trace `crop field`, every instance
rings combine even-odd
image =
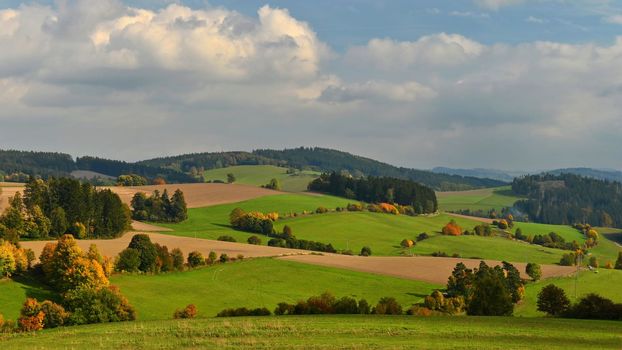
[[[491,209],[499,210],[504,207],[511,207],[516,201],[520,199],[511,193],[510,186],[502,186],[504,187],[482,189],[467,191],[441,192],[437,192],[437,196],[439,203],[439,209],[443,211],[455,211],[463,209],[469,209],[472,211],[480,210],[487,211]]]
[[[35,334],[20,334],[4,336],[3,349],[35,349],[43,347],[54,349],[80,348],[99,349],[125,348],[148,349],[221,348],[230,349],[461,349],[548,349],[552,350],[583,349],[620,349],[622,345],[622,326],[621,322],[535,318],[497,317],[440,317],[333,315],[328,316],[246,317],[184,320],[142,321],[137,322],[104,324],[46,330]]]
[[[293,174],[287,174],[287,168],[268,165],[242,165],[208,170],[204,172],[204,176],[207,181],[214,180],[227,181],[227,174],[232,173],[236,179],[236,183],[257,186],[261,186],[267,184],[271,179],[276,178],[281,184],[283,191],[290,192],[302,192],[307,190],[307,185],[319,176],[320,172],[310,171],[300,171]]]
[[[596,272],[585,270],[580,272],[576,280],[574,276],[566,277],[557,277],[539,281],[535,283],[530,283],[526,285],[525,299],[515,307],[515,315],[532,317],[535,316],[543,316],[544,314],[537,311],[536,303],[538,294],[543,287],[549,284],[554,284],[563,289],[571,301],[574,301],[575,291],[576,284],[576,296],[579,298],[589,293],[595,293],[619,303],[622,302],[622,271],[618,270],[611,270],[600,268]]]

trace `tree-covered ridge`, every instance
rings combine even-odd
[[[250,152],[197,153],[142,161],[140,164],[156,167],[163,167],[191,173],[198,170],[225,167],[239,165],[271,165],[313,170],[324,172],[346,172],[356,177],[364,176],[385,177],[390,177],[411,180],[424,184],[438,190],[462,190],[487,187],[494,187],[503,185],[506,183],[495,180],[434,173],[430,171],[412,169],[393,166],[382,162],[340,151],[318,147],[312,148],[301,147],[292,149],[278,150],[261,149]]]
[[[588,223],[594,226],[622,227],[622,183],[592,179],[570,174],[553,175],[549,174],[543,175],[533,175],[515,179],[512,184],[512,191],[518,195],[526,196],[527,198],[516,203],[515,207],[524,212],[530,220],[543,223],[560,224]]]
[[[118,195],[109,190],[98,190],[90,184],[67,178],[51,178],[47,181],[31,178],[24,191],[23,199],[19,192],[12,198],[10,205],[0,217],[0,238],[17,242],[20,238],[39,239],[50,237],[59,237],[66,233],[70,233],[78,238],[109,238],[118,237],[130,227],[131,221],[129,208],[121,200]]]
[[[77,169],[72,157],[68,154],[52,152],[40,152],[9,150],[0,150],[0,176],[19,174],[26,174],[30,175],[35,174],[45,178],[52,176],[68,176],[70,172]]]
[[[130,163],[122,161],[112,160],[94,157],[81,157],[76,159],[76,166],[80,169],[93,171],[107,175],[117,177],[126,174],[136,174],[152,180],[156,178],[162,178],[171,183],[188,183],[197,182],[198,179],[189,175],[172,169],[155,167],[137,163]]]
[[[323,174],[317,179],[310,183],[309,190],[326,193],[371,203],[393,203],[408,206],[412,206],[416,213],[432,213],[439,209],[435,192],[430,188],[413,181],[386,177],[366,177],[356,178],[339,174],[334,172],[329,174]]]

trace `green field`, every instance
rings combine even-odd
[[[579,298],[584,295],[590,293],[596,293],[617,302],[622,302],[622,271],[618,270],[610,270],[600,268],[597,273],[590,271],[581,271],[576,282],[576,296]],[[552,283],[564,289],[570,300],[574,302],[575,290],[575,277],[561,277],[548,279],[535,283],[529,283],[526,287],[525,299],[515,307],[515,315],[520,316],[543,316],[544,314],[536,310],[537,295],[542,288],[547,285]]]
[[[547,349],[551,350],[588,349],[620,349],[622,345],[622,323],[613,321],[568,320],[563,319],[495,317],[440,317],[333,315],[319,316],[252,317],[155,321],[93,325],[46,330],[35,334],[19,334],[3,336],[2,349],[37,349],[41,348],[58,349],[76,348],[103,349],[179,349],[183,348],[266,349],[502,349]]]
[[[521,198],[512,194],[510,186],[503,186],[503,187],[457,192],[437,192],[437,196],[440,210],[445,211],[469,210],[474,211],[480,210],[487,211],[493,209],[499,211],[504,207],[512,207],[515,202]]]
[[[139,320],[170,319],[174,311],[191,303],[197,306],[200,317],[213,317],[223,309],[233,307],[267,307],[272,311],[278,302],[285,301],[290,303],[329,291],[337,297],[348,296],[367,299],[370,304],[375,304],[382,296],[393,296],[405,307],[422,301],[422,297],[443,286],[386,276],[312,265],[269,258],[261,258],[216,265],[182,272],[153,275],[138,275],[134,274],[114,275],[111,279],[111,283],[120,287],[122,292],[136,308]],[[33,287],[30,281],[7,281],[0,282],[0,312],[8,319],[16,319],[22,304],[28,295],[43,300],[51,295],[37,285]]]
[[[287,168],[268,165],[242,165],[208,170],[203,173],[206,181],[214,180],[227,181],[227,174],[232,173],[236,179],[236,183],[257,186],[266,185],[271,179],[275,178],[280,181],[283,191],[294,192],[299,192],[306,191],[308,184],[320,175],[320,172],[310,171],[299,171],[294,174],[287,174]]]

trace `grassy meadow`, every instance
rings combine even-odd
[[[472,211],[480,210],[487,211],[493,209],[499,211],[505,207],[511,207],[520,198],[512,194],[510,186],[505,186],[501,187],[481,189],[469,191],[451,192],[437,192],[437,196],[439,204],[439,209],[443,211],[455,211],[463,209],[469,209]]]
[[[1,336],[3,349],[57,349],[78,348],[101,349],[178,349],[193,348],[256,349],[480,349],[547,349],[551,350],[586,349],[620,349],[622,345],[622,322],[535,318],[489,317],[438,317],[337,315],[323,316],[249,317],[182,320],[146,321],[92,325],[45,330],[35,334],[20,334]]]
[[[287,174],[287,168],[280,167],[269,165],[242,165],[208,170],[204,172],[204,176],[207,181],[214,180],[227,181],[227,174],[232,173],[236,179],[236,183],[257,186],[261,186],[267,184],[270,180],[274,178],[278,179],[281,184],[283,191],[290,192],[302,192],[307,190],[307,185],[321,174],[319,172],[311,171],[299,171],[294,174]]]

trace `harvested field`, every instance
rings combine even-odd
[[[492,224],[493,220],[493,219],[479,217],[464,215],[452,213],[446,213],[447,215],[459,218],[467,219],[471,220],[485,223],[490,224]]]
[[[305,255],[287,256],[279,259],[313,264],[323,266],[340,268],[417,280],[438,284],[446,284],[447,280],[457,263],[462,262],[469,268],[473,268],[479,265],[480,260],[471,259],[433,257],[418,256],[414,257],[367,257],[327,254],[323,255]],[[566,276],[576,271],[574,267],[551,265],[542,265],[542,278]],[[512,263],[521,273],[523,278],[529,278],[524,274],[526,263]],[[500,265],[501,261],[485,260],[488,265]]]
[[[267,257],[291,254],[307,254],[309,251],[273,247],[267,246],[209,240],[187,237],[183,237],[154,233],[147,233],[153,242],[162,245],[166,245],[169,249],[180,248],[186,255],[190,252],[195,250],[200,252],[207,256],[211,250],[220,254],[224,253],[231,257],[235,257],[239,254],[249,257]],[[130,232],[119,238],[108,240],[77,240],[78,244],[83,250],[87,250],[91,244],[95,244],[102,255],[112,257],[116,256],[127,247],[135,232]],[[31,249],[35,252],[35,256],[38,257],[46,243],[55,241],[24,241],[20,243],[22,247]]]
[[[169,228],[152,225],[144,222],[137,221],[133,220],[135,221],[132,221],[132,226],[133,230],[140,232],[168,232],[173,231],[173,230]]]
[[[171,196],[175,190],[179,189],[184,193],[185,199],[189,208],[195,208],[223,204],[233,203],[270,195],[282,194],[282,192],[266,189],[248,185],[207,183],[198,183],[194,184],[179,184],[157,185],[130,187],[115,186],[102,188],[107,188],[118,194],[124,203],[129,204],[134,194],[138,192],[143,192],[149,194],[156,190],[162,191],[166,188]],[[2,194],[0,194],[0,212],[4,210],[8,204],[8,198],[13,196],[18,191],[23,191],[23,186],[21,183],[20,186],[2,187]]]

